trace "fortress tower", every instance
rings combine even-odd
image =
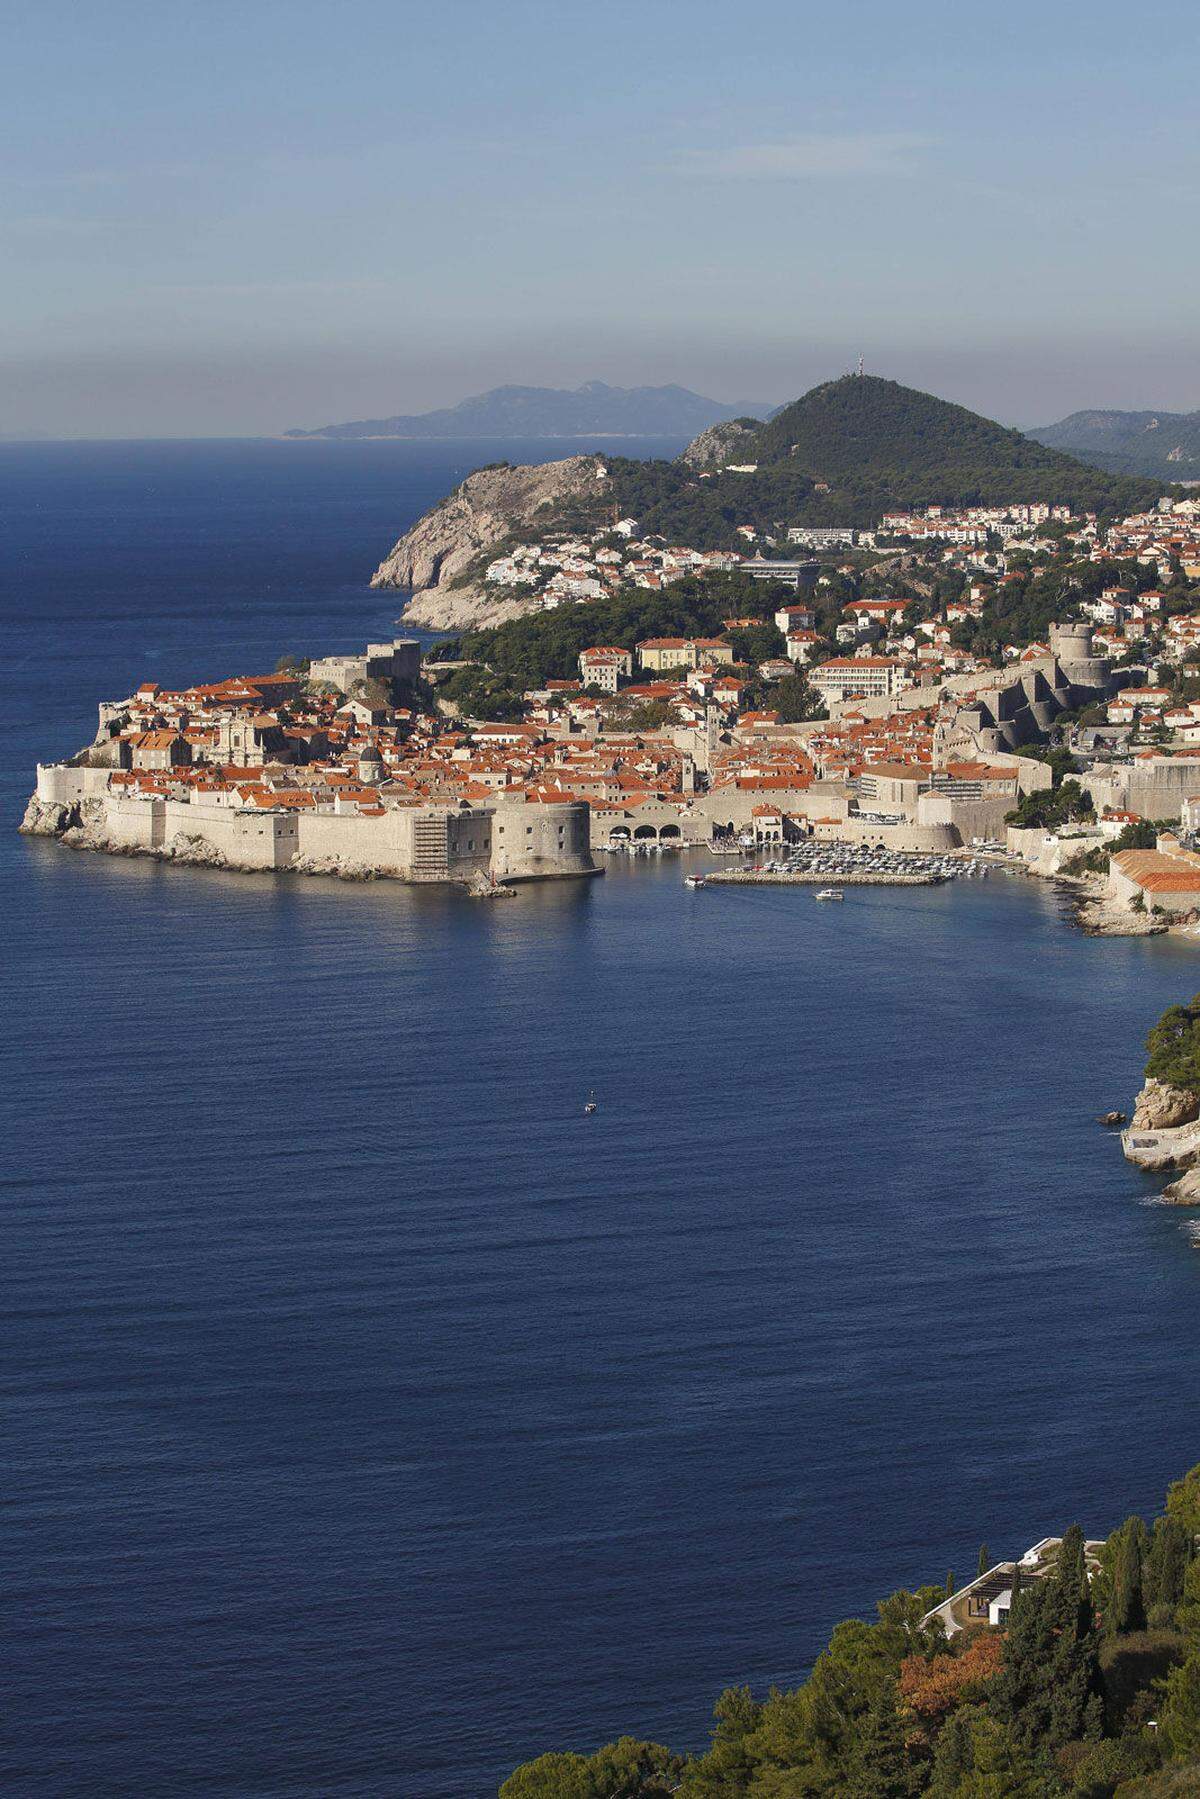
[[[1109,658],[1095,655],[1091,626],[1083,622],[1074,622],[1063,625],[1051,624],[1049,630],[1049,649],[1059,664],[1068,687],[1107,693],[1111,685],[1111,670]]]

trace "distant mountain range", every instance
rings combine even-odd
[[[598,436],[690,438],[711,424],[749,415],[757,420],[769,416],[771,407],[723,404],[676,385],[624,389],[593,380],[574,390],[526,386],[505,386],[468,398],[454,407],[415,415],[403,415],[331,425],[312,430],[288,430],[285,437],[343,440],[382,438],[557,438]]]
[[[1172,481],[1200,481],[1200,411],[1185,413],[1143,411],[1089,410],[1076,412],[1056,424],[1032,430],[1027,434],[1041,443],[1072,454],[1100,468],[1119,474],[1155,476]]]

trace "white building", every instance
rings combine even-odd
[[[841,700],[851,696],[858,698],[892,697],[900,690],[905,666],[896,659],[881,657],[838,657],[816,667],[809,678],[812,684],[824,697]]]

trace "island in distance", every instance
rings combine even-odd
[[[467,398],[454,407],[415,415],[400,415],[324,426],[311,430],[292,429],[283,434],[290,439],[354,440],[387,438],[416,439],[509,437],[691,437],[711,425],[744,416],[767,418],[774,409],[758,403],[725,404],[676,385],[623,388],[592,380],[573,390],[531,386],[504,386]]]

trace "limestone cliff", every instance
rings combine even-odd
[[[372,587],[414,589],[403,613],[405,622],[445,630],[503,622],[530,610],[531,600],[518,589],[486,587],[481,574],[488,553],[526,529],[544,530],[555,512],[570,502],[603,497],[608,476],[603,459],[593,455],[581,455],[537,466],[484,468],[472,474],[449,496],[428,512],[400,539],[372,577]]]
[[[1195,1122],[1200,1116],[1200,1098],[1188,1091],[1153,1078],[1147,1078],[1137,1098],[1130,1128],[1134,1130],[1164,1130]]]
[[[738,452],[743,449],[747,440],[753,437],[758,427],[755,421],[730,420],[712,425],[700,433],[681,454],[679,460],[690,467],[705,470],[717,469],[732,461],[739,460]]]

